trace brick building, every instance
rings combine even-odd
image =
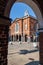
[[[38,23],[37,19],[33,18],[35,17],[30,16],[26,16],[22,18],[18,18],[14,20],[9,29],[10,29],[9,32],[9,34],[10,40],[15,41],[30,41],[34,38],[32,37],[35,36],[36,32],[37,21]]]

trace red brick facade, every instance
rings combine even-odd
[[[17,19],[19,20],[14,21],[10,27],[10,31],[11,35],[21,35],[22,33],[22,19]],[[20,24],[19,25],[19,32],[17,34],[15,30],[16,23]]]
[[[36,27],[35,27],[37,23],[37,20],[35,18],[29,16],[19,19],[17,19],[11,24],[10,29],[10,36],[14,36],[18,35],[19,36],[20,35],[26,37],[24,36],[29,37],[30,37],[34,35],[35,35],[36,31]],[[18,31],[14,30],[16,29],[16,23],[18,25],[17,29],[19,27]]]

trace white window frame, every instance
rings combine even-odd
[[[16,23],[15,26],[15,31],[16,33],[19,32],[19,23]]]

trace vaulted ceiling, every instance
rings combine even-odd
[[[33,0],[39,7],[43,15],[43,0]]]
[[[7,1],[9,0],[0,0],[0,15],[3,15],[5,10],[5,8],[7,4]]]
[[[0,15],[4,15],[4,12],[7,4],[9,0],[0,0]],[[33,0],[39,7],[43,15],[43,0]]]

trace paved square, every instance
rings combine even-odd
[[[17,42],[15,42],[15,43],[11,45],[10,43],[8,46],[8,65],[38,65],[39,63],[39,51],[37,50],[38,49],[33,47],[33,43],[21,43],[21,44]]]

